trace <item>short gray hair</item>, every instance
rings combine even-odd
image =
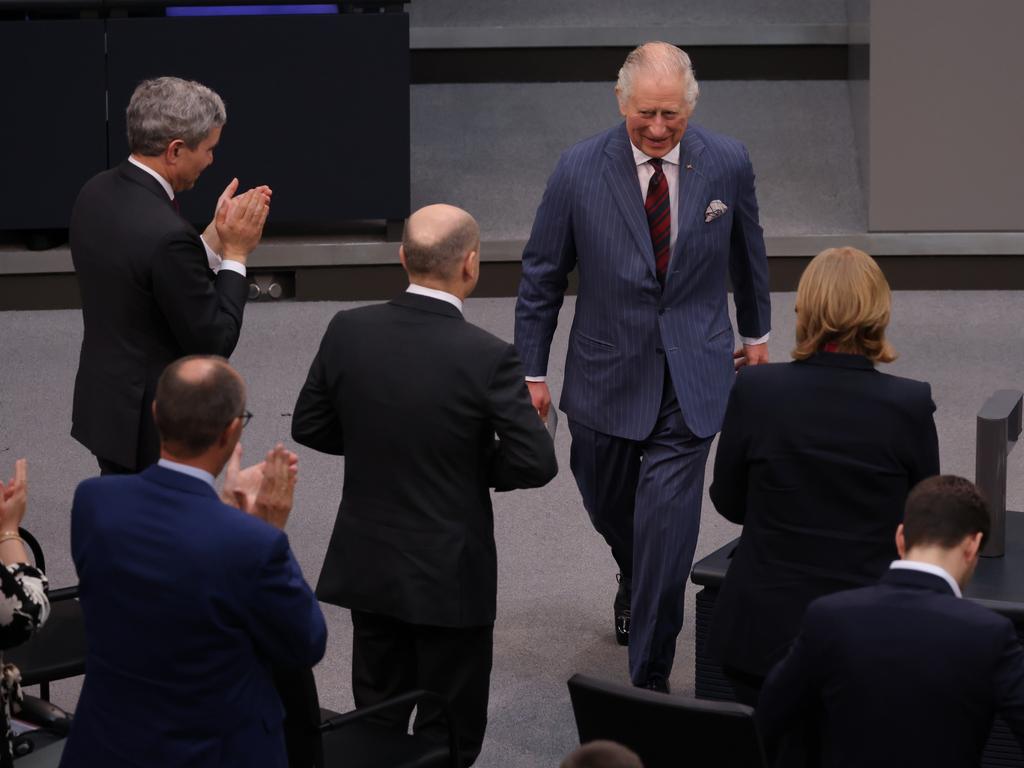
[[[162,154],[170,142],[179,138],[192,150],[217,127],[223,126],[226,121],[226,110],[222,98],[211,89],[197,82],[184,80],[176,77],[161,77],[141,82],[133,93],[127,108],[127,130],[129,149],[132,154],[154,156]]]
[[[472,216],[464,214],[448,230],[438,233],[433,228],[410,226],[408,218],[404,227],[402,245],[409,274],[415,276],[432,276],[444,279],[452,278],[461,261],[467,254],[479,248],[480,236],[479,226]]]
[[[635,74],[639,71],[666,77],[681,77],[683,81],[683,99],[691,110],[696,106],[699,90],[690,58],[687,53],[677,46],[659,41],[652,41],[639,46],[628,54],[623,66],[619,69],[616,92],[621,103],[629,98]]]

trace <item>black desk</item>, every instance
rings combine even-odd
[[[1024,513],[1008,511],[1006,517],[1006,556],[1002,558],[982,558],[965,597],[1010,618],[1024,642]],[[691,573],[691,581],[702,588],[696,596],[695,691],[698,698],[729,701],[734,700],[734,692],[718,663],[706,653],[706,641],[719,589],[723,581],[738,540],[734,540],[695,564]],[[1024,768],[1024,755],[1005,723],[997,718],[982,760],[982,766],[996,768]]]

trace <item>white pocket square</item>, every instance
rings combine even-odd
[[[716,199],[709,204],[705,212],[705,223],[708,223],[718,218],[727,212],[728,208],[722,201]]]

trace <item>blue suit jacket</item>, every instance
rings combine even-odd
[[[61,766],[144,766],[148,768],[227,766],[286,766],[282,726],[283,709],[271,678],[270,665],[308,667],[321,659],[327,638],[324,617],[292,554],[284,533],[221,502],[206,482],[155,465],[138,475],[100,477],[85,481],[77,488],[72,513],[72,554],[78,572],[88,648],[86,677]]]
[[[686,423],[697,436],[707,437],[719,431],[733,377],[733,335],[726,303],[729,276],[734,289],[740,335],[760,338],[771,329],[767,262],[757,208],[752,167],[746,149],[737,141],[690,124],[681,141],[679,191],[675,214],[679,233],[663,291],[657,279],[654,253],[631,145],[624,124],[577,144],[564,153],[548,183],[523,258],[523,272],[516,311],[515,341],[527,375],[545,375],[551,342],[570,271],[578,268],[579,285],[560,405],[569,417],[599,432],[635,440],[646,438],[653,428],[660,406],[666,358]],[[716,199],[728,206],[726,214],[705,223],[706,208]]]
[[[1024,649],[1010,620],[965,599],[956,599],[947,583],[937,575],[905,570],[889,570],[878,585],[834,594],[814,601],[808,606],[801,631],[787,657],[774,668],[761,693],[756,714],[768,747],[798,723],[821,722],[821,768],[905,768],[909,766],[961,768],[980,765],[982,751],[998,710],[1020,742],[1024,736]]]

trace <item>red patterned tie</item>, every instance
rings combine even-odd
[[[170,202],[173,208],[177,213],[181,213],[179,201],[175,198],[170,198]]]
[[[662,285],[664,284],[670,257],[671,225],[671,216],[668,183],[662,168],[662,159],[652,159],[648,161],[654,169],[654,173],[650,181],[645,202],[645,208],[650,230],[656,265],[657,276]]]

